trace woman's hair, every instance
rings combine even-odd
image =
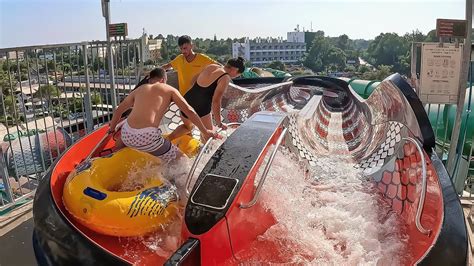
[[[244,63],[245,59],[239,56],[240,57],[230,59],[228,60],[227,65],[233,67],[237,68],[239,73],[243,73],[245,69]]]

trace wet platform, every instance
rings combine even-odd
[[[22,266],[37,265],[32,244],[32,234],[34,225],[31,208],[31,204],[27,204],[19,208],[4,216],[0,216],[0,266]]]

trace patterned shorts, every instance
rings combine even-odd
[[[168,140],[163,138],[161,130],[159,128],[151,127],[137,129],[130,127],[127,120],[122,127],[121,136],[123,142],[126,146],[142,151],[147,152],[158,157],[165,162],[169,162],[177,158],[178,152],[178,148],[174,145]]]

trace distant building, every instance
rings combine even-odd
[[[38,84],[36,80],[28,80],[17,83],[14,91],[15,93],[17,105],[21,113],[25,114],[26,121],[30,121],[35,119],[35,115],[44,113],[48,108],[47,102],[41,99],[35,98],[35,93],[39,90],[40,84]],[[48,84],[52,84],[51,80]]]
[[[233,43],[232,50],[233,57],[241,56],[252,63],[252,65],[257,66],[265,65],[273,61],[280,61],[286,64],[296,64],[302,60],[306,51],[305,32],[287,32],[287,40],[283,40],[282,38],[269,38],[265,39],[261,38],[257,38],[253,40],[246,38],[244,43]]]
[[[149,60],[159,60],[161,57],[161,48],[163,39],[149,39],[147,34],[143,34],[141,38],[142,44],[142,58],[143,62],[145,62]]]
[[[93,46],[91,44],[91,46],[87,48],[90,49],[92,54],[92,57],[95,58],[105,58],[107,54],[107,46],[97,46],[99,47]],[[114,47],[113,48],[114,50]]]
[[[16,60],[14,59],[23,60],[24,58],[24,52],[22,51],[11,51],[7,53],[7,58],[10,60]]]

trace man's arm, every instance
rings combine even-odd
[[[200,118],[195,111],[186,101],[177,90],[173,89],[172,91],[171,89],[172,97],[172,101],[177,105],[180,110],[184,112],[184,113],[194,125],[196,125],[201,132],[201,133],[210,134],[202,122]]]
[[[171,68],[172,67],[171,63],[167,63],[167,64],[161,66],[161,68],[164,68],[162,69],[167,70]]]
[[[182,55],[177,55],[179,56],[176,56],[173,60],[166,64],[162,66],[161,67],[166,70],[170,69],[171,67],[175,69],[177,72],[178,61],[180,57],[181,59]]]
[[[110,127],[109,132],[114,132],[117,125],[122,116],[123,113],[129,109],[132,108],[134,103],[136,90],[130,93],[119,105],[116,109],[113,114],[113,116],[110,122]]]
[[[222,124],[221,115],[221,101],[224,94],[228,86],[230,81],[230,76],[228,75],[224,75],[219,81],[212,100],[212,110],[213,116],[216,122],[218,127],[224,128],[226,126]]]

